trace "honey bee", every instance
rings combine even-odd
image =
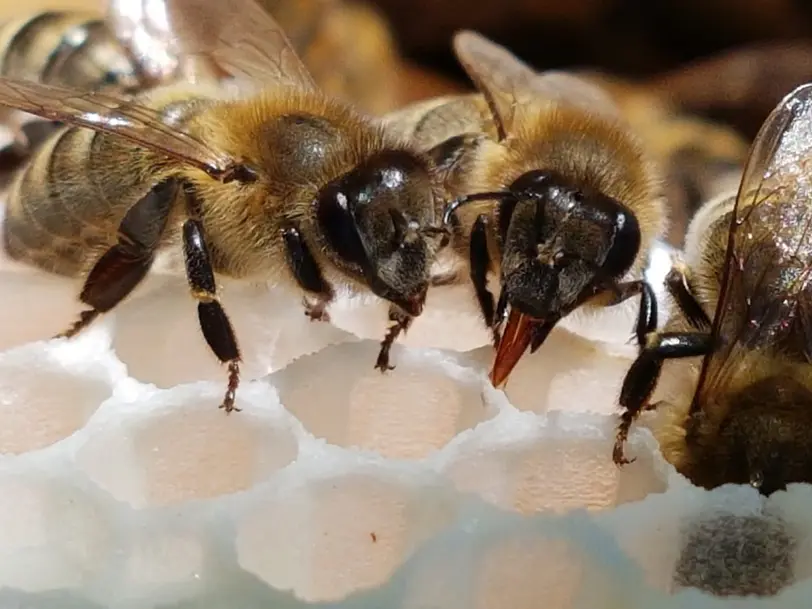
[[[502,386],[527,348],[535,352],[560,320],[582,306],[594,310],[640,295],[645,316],[656,307],[651,289],[640,277],[650,245],[664,232],[666,221],[657,168],[604,90],[573,75],[555,71],[537,73],[504,48],[473,32],[459,32],[454,39],[455,54],[481,93],[427,100],[387,116],[388,123],[434,157],[449,194],[457,199],[445,209],[445,222],[451,226],[456,252],[469,262],[470,276],[483,317],[492,332],[497,351],[489,377],[495,386]],[[501,288],[497,304],[488,286],[488,274],[498,275]]]
[[[448,231],[435,216],[441,193],[431,160],[385,130],[382,125],[320,92],[275,20],[253,0],[166,0],[164,9],[185,52],[218,67],[250,95],[232,98],[207,83],[174,83],[125,100],[110,95],[5,78],[0,80],[0,105],[68,124],[40,146],[10,187],[2,239],[10,257],[60,275],[84,278],[80,301],[89,307],[61,337],[73,336],[122,301],[145,277],[159,251],[182,247],[191,294],[197,301],[201,330],[212,351],[228,368],[228,388],[221,407],[233,411],[239,376],[240,353],[232,327],[218,300],[215,274],[251,280],[294,281],[305,293],[305,312],[312,319],[328,320],[326,308],[340,288],[366,290],[389,302],[391,326],[382,344],[376,367],[387,371],[391,344],[423,310],[434,255],[448,242]]]
[[[665,456],[679,471],[696,484],[709,489],[727,483],[750,484],[766,495],[795,482],[812,482],[812,449],[808,448],[812,424],[812,302],[812,204],[808,193],[812,170],[812,85],[804,85],[791,92],[770,114],[753,143],[739,189],[706,204],[692,221],[686,239],[685,260],[671,271],[666,284],[678,308],[661,333],[650,325],[640,344],[640,353],[624,380],[619,401],[623,411],[614,453],[616,463],[627,463],[622,449],[630,426],[641,411],[662,407],[665,421],[656,433]],[[666,359],[672,373],[688,377],[667,399],[654,404],[650,401]]]

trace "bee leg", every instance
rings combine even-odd
[[[312,299],[306,296],[303,298],[303,304],[305,308],[305,314],[312,321],[330,322],[330,317],[326,309],[330,301],[320,298]]]
[[[610,283],[607,288],[610,293],[610,298],[605,302],[606,306],[614,306],[638,294],[640,295],[640,307],[638,311],[638,318],[635,330],[635,337],[641,349],[644,347],[646,334],[655,331],[658,324],[658,308],[655,294],[650,284],[644,280],[636,280],[620,283]]]
[[[389,364],[391,346],[400,334],[407,332],[414,318],[407,315],[395,307],[390,307],[389,312],[389,320],[393,322],[381,344],[381,346],[375,367],[383,372],[396,368]]]
[[[642,280],[636,280],[618,283],[618,282],[609,283],[607,288],[610,293],[610,297],[605,306],[613,306],[621,303],[636,295],[640,294],[647,291],[650,296],[654,300],[653,290],[647,282]]]
[[[198,302],[198,315],[201,331],[208,345],[220,361],[228,366],[228,385],[221,407],[228,413],[241,410],[234,405],[236,393],[240,379],[240,354],[233,328],[228,317],[218,299],[213,269],[203,233],[201,222],[195,219],[187,219],[183,226],[183,238],[186,272],[192,295]]]
[[[656,322],[642,339],[641,351],[625,376],[620,395],[619,404],[624,409],[617,432],[613,453],[613,460],[618,466],[632,462],[625,458],[623,448],[632,424],[641,411],[651,409],[650,399],[659,378],[664,360],[669,359],[704,356],[711,351],[711,334],[703,332],[675,333],[659,333],[655,331]]]
[[[88,326],[101,314],[109,311],[119,304],[145,277],[153,262],[155,249],[165,228],[171,206],[177,192],[177,184],[171,179],[157,185],[128,211],[121,223],[118,233],[118,241],[100,257],[87,276],[79,300],[92,308],[81,313],[79,319],[56,338],[71,338]]]
[[[333,289],[324,278],[313,255],[296,227],[288,226],[283,229],[283,235],[286,251],[288,264],[297,282],[302,289],[311,294],[315,294],[315,298],[306,296],[304,302],[305,314],[313,320],[329,322],[329,316],[325,309],[333,299]]]
[[[473,226],[470,237],[470,277],[474,287],[481,312],[489,328],[492,332],[495,346],[499,344],[499,334],[497,321],[495,317],[494,302],[494,297],[487,287],[487,273],[490,266],[490,259],[487,242],[487,219],[485,215],[479,215]]]
[[[711,328],[712,322],[695,297],[695,290],[692,283],[690,271],[684,263],[676,262],[666,277],[665,282],[667,289],[674,299],[677,305],[686,318],[693,327],[700,330]]]

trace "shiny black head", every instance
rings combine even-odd
[[[499,205],[498,232],[502,247],[502,285],[511,306],[534,318],[547,319],[565,316],[590,297],[604,290],[625,275],[636,259],[641,241],[639,226],[635,217],[622,203],[586,185],[579,185],[557,173],[539,170],[523,174],[510,185],[509,194]]]
[[[692,470],[685,473],[698,484],[710,488],[727,483],[750,484],[765,496],[784,489],[790,483],[812,482],[812,446],[809,441],[812,430],[812,393],[800,382],[789,376],[768,377],[747,387],[733,397],[728,415],[715,433],[708,433],[706,418],[700,413],[689,428],[688,445]]]
[[[327,254],[338,267],[365,282],[376,295],[397,305],[410,315],[415,316],[421,312],[429,282],[430,269],[436,254],[448,241],[448,233],[435,222],[435,202],[429,166],[421,159],[406,151],[388,150],[376,154],[349,172],[332,181],[320,191],[317,201],[316,216]]]

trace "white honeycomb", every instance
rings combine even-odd
[[[2,262],[0,364],[0,608],[206,608],[453,609],[779,607],[807,606],[812,586],[803,580],[812,572],[812,488],[797,486],[763,501],[753,489],[728,487],[710,493],[692,487],[663,461],[649,432],[638,427],[629,449],[638,461],[620,471],[611,462],[615,398],[634,349],[628,342],[634,303],[599,319],[580,320],[554,332],[541,350],[520,363],[505,395],[487,384],[486,371],[491,352],[467,286],[431,291],[428,309],[392,354],[398,368],[384,376],[372,367],[386,320],[382,304],[344,301],[331,312],[336,326],[309,322],[302,313],[299,295],[262,287],[224,283],[223,300],[235,323],[246,360],[245,381],[237,396],[243,411],[227,416],[218,407],[225,375],[204,344],[183,278],[155,276],[126,304],[73,341],[46,340],[73,319],[77,285]],[[783,591],[768,600],[720,600],[690,586],[725,594]]]

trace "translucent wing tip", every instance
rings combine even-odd
[[[459,31],[454,34],[452,44],[455,53],[459,56],[466,56],[484,49],[497,49],[501,47],[483,35],[473,30],[464,29]]]
[[[778,105],[781,106],[793,103],[800,99],[806,99],[812,96],[812,83],[807,83],[797,87],[785,96]]]

